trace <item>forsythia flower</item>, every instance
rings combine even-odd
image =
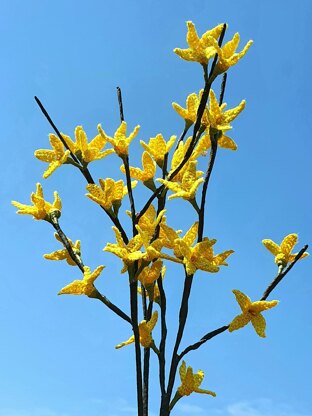
[[[58,295],[66,294],[81,295],[83,294],[89,297],[96,297],[98,292],[94,286],[94,282],[101,273],[105,266],[101,265],[102,266],[98,266],[91,274],[91,269],[87,266],[84,267],[84,276],[82,280],[74,280],[73,282],[61,289]]]
[[[180,197],[186,200],[191,201],[195,199],[197,189],[204,180],[205,179],[201,178],[195,179],[204,172],[196,171],[197,161],[190,161],[187,166],[187,168],[184,172],[182,179],[181,184],[174,182],[162,179],[157,179],[157,181],[165,185],[169,189],[175,193],[167,198],[169,199],[178,198]]]
[[[53,252],[49,254],[45,254],[43,258],[50,260],[66,260],[66,262],[70,265],[75,266],[77,265],[73,260],[69,254],[66,248],[65,248]],[[76,240],[75,244],[74,242],[73,244],[72,240],[68,239],[69,242],[75,254],[80,257],[81,252],[80,251],[80,240]],[[57,233],[54,234],[54,235],[56,239],[57,240],[62,243],[62,241]]]
[[[158,316],[158,312],[154,311],[150,320],[148,321],[144,320],[143,319],[139,325],[139,335],[140,343],[144,348],[148,348],[152,346],[154,343],[152,336],[152,331],[154,328],[157,322]],[[135,342],[135,338],[133,334],[128,340],[117,345],[115,348],[118,349]]]
[[[198,93],[200,94],[193,93],[188,96],[186,100],[186,109],[183,108],[178,104],[174,102],[171,104],[176,111],[185,121],[187,127],[189,127],[196,122],[198,109],[203,93],[203,89]],[[205,127],[207,127],[209,123],[207,109],[205,109],[202,117],[201,124]]]
[[[156,171],[156,165],[154,161],[147,151],[144,151],[142,155],[142,161],[143,171],[139,168],[129,167],[130,172],[130,176],[135,179],[142,181],[144,185],[148,187],[153,190],[155,189],[155,185],[153,179],[155,175]],[[125,167],[123,164],[120,168],[121,172],[125,173]]]
[[[99,160],[114,152],[113,149],[108,149],[102,152],[101,152],[107,142],[103,136],[99,134],[92,139],[89,144],[88,141],[87,136],[82,126],[77,126],[74,133],[75,135],[76,142],[73,142],[71,138],[66,135],[62,135],[67,144],[73,154],[74,153],[80,161],[81,159],[84,163],[88,163],[95,160]]]
[[[208,37],[207,42],[211,48],[214,48],[218,55],[218,59],[215,71],[216,74],[220,74],[227,71],[230,67],[235,65],[246,53],[254,41],[249,40],[241,52],[237,53],[236,52],[240,39],[239,33],[235,33],[232,39],[223,46],[219,47],[217,40],[213,37]]]
[[[169,173],[170,174],[178,167],[183,160],[192,140],[191,136],[184,141],[186,142],[180,141],[178,145],[178,146],[174,152],[171,162],[171,169]],[[174,181],[181,182],[184,173],[187,168],[188,163],[186,163],[180,170],[171,180]]]
[[[145,150],[153,157],[159,167],[162,168],[165,156],[169,152],[173,145],[176,139],[176,136],[171,136],[167,143],[161,134],[159,134],[155,136],[157,137],[150,138],[149,143],[147,144],[142,140],[141,139],[140,143]]]
[[[166,266],[162,266],[162,260],[158,260],[153,263],[151,267],[145,267],[141,273],[139,274],[138,278],[146,290],[147,292],[147,296],[153,301],[161,305],[160,293],[157,280],[161,275],[162,280],[164,279],[166,270]],[[141,287],[138,287],[138,293],[142,295],[142,291]]]
[[[268,301],[261,301],[251,302],[250,298],[246,295],[238,290],[232,290],[240,307],[243,313],[235,317],[229,326],[229,332],[242,328],[246,325],[251,321],[252,324],[257,333],[261,337],[265,337],[266,322],[261,313],[261,312],[274,307],[278,304],[278,300]]]
[[[127,188],[122,180],[115,181],[110,178],[105,179],[99,179],[100,186],[93,184],[89,184],[85,187],[90,193],[86,194],[86,196],[95,202],[102,206],[107,210],[110,210],[112,206],[118,210],[121,204],[121,201],[125,195],[126,196],[128,192]],[[136,186],[137,182],[133,181],[131,184],[132,189]]]
[[[163,221],[165,210],[160,211],[160,212],[157,216],[157,213],[154,206],[151,204],[148,208],[146,212],[144,214],[139,220],[138,224],[141,230],[148,232],[149,239],[151,239],[153,236],[156,228],[159,223],[163,222]],[[160,238],[162,238],[163,237],[162,232],[160,229]],[[131,218],[131,212],[127,211],[127,212]]]
[[[193,392],[204,394],[208,394],[214,397],[216,396],[216,393],[208,390],[200,389],[199,387],[203,381],[204,375],[204,371],[200,370],[194,375],[193,370],[190,366],[186,368],[186,364],[183,360],[179,369],[180,377],[182,384],[178,387],[177,391],[180,396],[189,396]]]
[[[192,154],[192,158],[196,159],[201,155],[206,157],[207,151],[211,146],[211,141],[209,131],[209,129],[207,129],[204,134],[199,140],[197,145],[194,150]],[[224,148],[229,149],[234,151],[237,150],[237,145],[234,141],[234,140],[227,136],[223,135],[220,136],[222,137],[218,137],[218,146]]]
[[[214,273],[219,271],[221,265],[227,266],[227,263],[225,261],[229,255],[230,255],[235,251],[229,250],[215,256],[212,247],[215,244],[216,240],[209,240],[208,238],[204,238],[201,242],[197,243],[193,248],[184,240],[179,238],[175,242],[174,247],[175,251],[177,250],[183,257],[183,262],[185,266],[188,275],[193,275],[198,269],[209,272]]]
[[[275,263],[283,268],[287,266],[287,264],[293,261],[298,253],[291,254],[292,250],[297,243],[298,239],[298,234],[288,234],[283,240],[280,245],[277,244],[269,239],[265,239],[261,241],[267,249],[275,256]],[[309,255],[307,252],[304,252],[300,259],[301,259]]]
[[[43,174],[43,178],[47,178],[59,167],[66,162],[69,156],[70,152],[69,150],[64,151],[64,146],[61,140],[54,134],[50,134],[49,139],[51,146],[54,150],[46,149],[40,149],[36,150],[34,154],[36,158],[42,161],[50,163],[47,169]]]
[[[116,154],[122,158],[128,155],[128,148],[131,142],[136,136],[139,130],[140,126],[136,126],[132,133],[127,138],[126,136],[127,126],[126,122],[122,121],[121,125],[119,127],[116,131],[113,137],[107,136],[99,123],[98,129],[101,136],[114,147]]]
[[[197,33],[195,26],[192,21],[187,21],[187,26],[188,30],[186,38],[189,48],[185,49],[175,48],[174,52],[183,59],[190,61],[200,62],[203,65],[207,65],[209,59],[213,57],[216,53],[216,48],[211,44],[210,38],[217,40],[219,37],[223,29],[223,24],[221,24],[206,32],[205,32],[200,39]]]
[[[37,182],[36,188],[37,186],[36,192],[31,194],[31,200],[34,205],[32,206],[22,204],[16,201],[12,201],[12,205],[13,205],[19,209],[16,213],[21,214],[31,215],[37,220],[45,220],[50,221],[49,216],[53,214],[59,217],[60,213],[62,207],[60,198],[56,190],[54,193],[54,200],[52,204],[44,200],[43,190],[41,184]]]

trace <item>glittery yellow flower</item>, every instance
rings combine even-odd
[[[139,168],[131,167],[129,168],[130,172],[130,176],[134,179],[136,179],[142,181],[144,185],[153,190],[155,190],[155,185],[153,179],[155,175],[156,171],[156,165],[154,161],[150,155],[147,151],[144,151],[142,155],[142,161],[143,171]],[[125,173],[125,167],[123,164],[120,168],[121,172]]]
[[[162,134],[159,134],[155,136],[157,137],[150,138],[149,143],[147,144],[142,140],[141,139],[140,143],[145,150],[153,157],[159,167],[162,168],[163,166],[164,159],[172,147],[176,139],[176,136],[171,136],[167,143]]]
[[[223,46],[219,48],[218,42],[215,37],[207,37],[207,44],[216,51],[218,55],[218,59],[217,64],[215,70],[215,74],[219,74],[227,71],[230,67],[235,65],[246,53],[254,41],[249,40],[241,52],[237,53],[236,51],[240,41],[239,33],[235,33],[232,39]]]
[[[82,126],[77,126],[75,129],[75,143],[68,135],[62,135],[72,153],[76,155],[79,160],[86,164],[93,161],[101,159],[114,152],[113,149],[109,149],[102,151],[108,141],[100,134],[96,135],[88,144],[87,136]]]
[[[193,93],[188,96],[186,100],[186,107],[185,109],[175,102],[171,104],[176,111],[185,121],[188,128],[196,122],[198,109],[203,93],[203,89],[198,93],[200,94]],[[202,118],[201,123],[203,127],[207,127],[209,123],[207,109],[205,109]]]
[[[113,137],[107,136],[99,123],[98,129],[101,136],[114,147],[116,154],[122,158],[128,155],[128,148],[133,139],[135,138],[139,130],[140,126],[136,126],[131,134],[127,138],[126,136],[127,126],[126,122],[122,121],[121,125],[119,127],[116,131]]]
[[[69,254],[66,248],[58,250],[57,250],[49,254],[45,254],[43,258],[50,260],[66,260],[66,262],[70,265],[75,266],[77,265],[73,260]],[[73,244],[72,240],[68,239],[69,243],[75,253],[79,258],[81,254],[80,249],[80,240],[76,240],[75,244],[74,242]],[[57,233],[53,234],[58,242],[62,243],[62,241]]]
[[[81,295],[83,294],[89,297],[97,297],[98,291],[94,286],[94,282],[101,273],[105,266],[101,265],[102,266],[98,266],[91,274],[91,269],[87,266],[84,267],[84,276],[82,280],[74,280],[73,282],[61,289],[58,295],[66,294]]]
[[[199,172],[202,174],[204,173],[196,170],[197,161],[190,161],[183,175],[181,183],[174,182],[163,179],[157,179],[157,181],[163,184],[170,190],[176,193],[169,196],[168,199],[178,198],[180,197],[186,200],[191,201],[195,199],[197,189],[204,180],[203,178],[198,178]]]
[[[50,134],[49,139],[51,146],[53,150],[47,149],[40,149],[36,150],[34,154],[36,158],[42,161],[49,163],[49,165],[43,175],[43,178],[47,178],[59,167],[66,162],[69,156],[70,152],[69,150],[65,150],[62,141],[54,134]]]
[[[50,221],[50,216],[54,215],[58,217],[60,216],[60,212],[62,207],[60,198],[56,190],[54,193],[54,200],[52,204],[44,200],[43,190],[41,184],[37,182],[36,188],[36,192],[31,194],[31,200],[34,205],[32,206],[22,204],[16,201],[12,201],[12,205],[13,205],[19,209],[17,212],[19,214],[31,215],[37,220],[45,220]]]
[[[283,268],[287,266],[287,264],[293,261],[298,253],[291,253],[298,240],[298,234],[288,234],[283,240],[280,245],[277,244],[271,240],[267,239],[262,240],[262,242],[267,249],[275,256],[275,263]],[[309,255],[307,252],[304,252],[300,259],[301,259]]]
[[[214,397],[216,396],[216,393],[208,390],[200,389],[199,387],[203,381],[204,375],[204,371],[200,370],[194,375],[192,367],[186,367],[185,361],[183,361],[179,369],[180,377],[182,384],[178,387],[177,391],[180,396],[188,396],[194,392],[204,394],[208,394]]]
[[[144,320],[143,319],[139,325],[139,337],[140,343],[144,348],[148,348],[153,346],[154,342],[152,336],[152,331],[154,328],[157,322],[158,316],[158,312],[154,311],[150,320],[148,321]],[[118,349],[130,344],[134,343],[135,341],[134,335],[132,335],[128,340],[117,345],[115,348]]]
[[[99,179],[100,186],[93,184],[88,184],[86,187],[89,192],[86,196],[95,202],[102,206],[107,210],[110,210],[113,205],[115,211],[119,209],[122,199],[126,196],[128,192],[127,188],[122,180],[115,181],[110,178],[105,179]],[[133,181],[131,184],[132,188],[136,187],[137,182]]]
[[[246,295],[238,290],[232,290],[240,307],[243,313],[235,317],[229,326],[229,332],[240,329],[246,325],[251,322],[258,335],[261,337],[265,337],[266,322],[261,313],[266,310],[270,309],[274,307],[278,304],[278,300],[268,301],[261,301],[251,302],[250,298]]]
[[[175,48],[174,52],[183,59],[189,61],[193,61],[201,63],[203,65],[207,65],[209,59],[213,57],[216,53],[216,48],[211,42],[207,43],[207,42],[211,37],[217,41],[221,33],[223,28],[223,24],[221,24],[206,32],[205,32],[200,39],[197,33],[195,26],[192,21],[187,21],[187,27],[188,29],[186,38],[189,48],[185,49]]]

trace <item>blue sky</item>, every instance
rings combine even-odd
[[[127,278],[119,274],[121,264],[101,249],[114,238],[108,220],[95,204],[85,198],[85,183],[76,171],[65,165],[45,181],[41,178],[46,165],[32,157],[35,149],[48,147],[49,126],[32,99],[35,94],[43,101],[60,130],[72,136],[76,125],[83,125],[89,137],[94,137],[98,122],[111,135],[119,125],[116,86],[122,87],[126,120],[130,129],[141,124],[139,139],[147,140],[160,132],[166,137],[180,134],[183,124],[171,107],[173,101],[183,105],[187,95],[200,89],[203,84],[199,65],[180,60],[171,50],[175,47],[185,47],[186,21],[193,20],[200,34],[221,22],[229,23],[227,39],[239,30],[243,46],[250,38],[255,41],[245,58],[229,72],[225,100],[231,108],[246,98],[247,108],[233,124],[232,136],[238,144],[238,152],[220,149],[207,199],[206,236],[218,239],[216,250],[235,249],[228,266],[215,276],[197,273],[191,299],[191,311],[183,342],[184,347],[208,331],[228,323],[239,311],[231,289],[241,289],[256,301],[276,273],[273,257],[260,244],[264,237],[279,242],[288,233],[298,232],[301,246],[311,242],[311,139],[310,26],[312,7],[310,0],[250,2],[246,0],[203,1],[94,1],[4,1],[0,5],[1,83],[2,201],[1,207],[2,259],[0,317],[0,416],[126,416],[135,414],[135,396],[133,348],[129,347],[116,351],[113,347],[130,336],[129,327],[100,304],[85,297],[55,296],[60,288],[79,277],[78,271],[63,264],[45,261],[42,255],[58,248],[49,224],[18,216],[10,203],[12,199],[27,203],[37,181],[43,183],[47,200],[57,189],[63,201],[62,226],[71,239],[81,239],[84,261],[93,268],[101,264],[107,265],[98,284],[106,295],[127,311]],[[174,415],[275,416],[312,416],[311,385],[311,259],[305,259],[297,265],[270,297],[280,299],[280,305],[267,313],[267,339],[260,339],[250,326],[231,334],[224,333],[187,357],[187,364],[205,371],[203,387],[217,392],[217,399],[195,394],[180,401]],[[171,303],[168,312],[170,330],[175,331],[183,276],[180,269],[169,266],[164,285]],[[168,206],[168,222],[185,231],[194,220],[193,213],[186,203],[172,201]],[[121,178],[118,159],[113,156],[90,166],[93,176]],[[158,385],[152,381],[151,416],[156,416],[158,407]],[[139,165],[141,149],[137,141],[133,146],[132,165]],[[137,205],[141,207],[147,192],[136,193]],[[157,380],[157,366],[152,362],[153,378]]]

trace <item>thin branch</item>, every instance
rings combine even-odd
[[[137,221],[135,209],[135,204],[132,190],[131,181],[130,171],[129,162],[129,156],[127,155],[122,158],[124,164],[126,176],[126,181],[129,199],[131,212],[132,226],[133,236],[137,235],[137,231],[135,227]]]
[[[117,94],[119,107],[120,119],[122,123],[124,120],[123,104],[122,99],[122,95],[121,90],[119,86],[117,86]]]
[[[223,75],[221,86],[220,94],[219,99],[219,106],[221,106],[223,102],[224,98],[225,89],[227,80],[227,75],[226,71]]]
[[[100,295],[99,291],[96,298],[106,305],[106,306],[124,320],[131,324],[132,326],[132,321],[130,317],[126,314],[119,308],[114,304],[105,296],[101,294]]]

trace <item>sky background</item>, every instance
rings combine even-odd
[[[121,264],[114,256],[101,251],[108,241],[114,242],[111,225],[98,206],[85,197],[84,177],[69,166],[62,167],[46,180],[41,179],[47,165],[33,158],[34,149],[49,148],[48,137],[51,129],[32,98],[36,94],[43,102],[60,130],[72,136],[76,125],[83,125],[90,139],[95,136],[98,122],[109,135],[120,125],[115,86],[122,87],[125,116],[130,131],[139,123],[142,128],[132,148],[131,165],[140,166],[140,138],[146,142],[160,132],[167,138],[182,131],[183,123],[170,105],[174,101],[184,106],[186,95],[200,90],[203,84],[200,65],[180,60],[172,51],[175,47],[185,48],[186,20],[193,20],[200,34],[219,23],[228,22],[227,40],[240,31],[242,47],[250,38],[255,41],[245,58],[229,71],[225,100],[231,108],[246,98],[247,108],[234,123],[231,136],[238,144],[238,152],[220,149],[208,194],[205,235],[217,239],[216,251],[235,250],[228,267],[213,275],[197,272],[190,301],[191,309],[182,346],[187,346],[207,332],[230,322],[240,311],[230,290],[238,289],[258,300],[277,271],[272,256],[261,244],[261,239],[270,238],[279,243],[286,234],[297,232],[300,238],[298,249],[312,240],[311,199],[311,30],[312,4],[310,0],[289,1],[203,0],[87,1],[31,1],[1,0],[0,5],[0,43],[2,62],[0,69],[0,107],[2,162],[1,210],[2,262],[0,285],[0,416],[130,416],[136,413],[133,345],[117,351],[113,347],[131,335],[129,326],[98,302],[83,296],[56,296],[59,289],[80,276],[79,271],[60,262],[48,262],[41,256],[59,248],[49,224],[16,215],[10,201],[14,199],[27,204],[37,181],[43,183],[46,199],[51,201],[53,191],[58,190],[63,203],[61,226],[71,239],[81,239],[84,262],[92,268],[105,263],[106,268],[98,280],[99,290],[128,312],[127,276],[120,274]],[[311,296],[311,258],[297,264],[269,298],[281,300],[279,306],[267,312],[267,339],[258,338],[251,325],[231,334],[225,332],[186,357],[187,364],[206,372],[202,387],[216,391],[217,398],[195,394],[180,401],[173,415],[226,416],[312,416],[311,381]],[[171,334],[175,333],[183,278],[181,268],[168,266],[165,287],[169,301],[168,322]],[[168,202],[168,224],[186,231],[195,219],[191,207],[181,200]],[[114,155],[89,166],[94,178],[123,178],[119,170],[120,161]],[[150,415],[158,415],[157,365],[153,358]],[[138,210],[149,194],[140,187],[135,192]],[[128,221],[123,212],[120,220]]]

